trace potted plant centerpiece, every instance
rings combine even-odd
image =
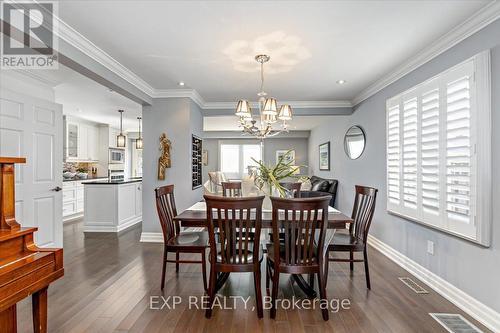
[[[297,174],[301,166],[294,165],[294,161],[290,157],[292,151],[290,150],[278,158],[276,166],[267,165],[262,161],[258,161],[252,158],[253,161],[257,163],[257,167],[255,175],[255,184],[266,196],[263,203],[263,209],[272,209],[271,205],[270,196],[278,196],[284,198],[289,195],[288,191],[279,183],[288,178],[297,179],[302,178]]]

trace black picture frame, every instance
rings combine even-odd
[[[319,145],[318,153],[319,161],[319,170],[322,171],[330,171],[330,141],[324,143]],[[326,154],[326,157],[322,155]]]

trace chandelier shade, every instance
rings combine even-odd
[[[236,115],[244,118],[248,118],[249,115],[251,118],[251,112],[250,103],[246,100],[239,100],[237,104],[236,111]]]
[[[277,107],[277,102],[275,98],[267,98],[265,101],[263,109],[262,114],[267,115],[272,115],[276,116],[278,108]]]
[[[286,104],[285,104],[281,106],[279,111],[278,118],[280,120],[291,120],[292,118],[292,109],[290,105]]]

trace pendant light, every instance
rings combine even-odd
[[[136,149],[143,149],[143,140],[141,134],[141,117],[137,117],[137,118],[139,122],[139,130],[138,139],[136,139]]]
[[[118,111],[120,114],[120,132],[118,136],[117,134],[117,147],[124,148],[126,145],[126,139],[125,135],[123,135],[122,119],[124,110],[118,110]]]

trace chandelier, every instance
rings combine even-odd
[[[256,95],[259,97],[258,102],[259,114],[254,118],[250,105],[249,100],[239,100],[237,104],[235,115],[239,117],[239,127],[242,128],[243,133],[252,135],[261,140],[270,137],[272,137],[284,132],[288,132],[288,126],[287,121],[292,120],[292,110],[289,104],[282,105],[278,110],[277,100],[271,97],[267,97],[267,93],[264,90],[264,64],[270,60],[270,56],[264,54],[255,56],[255,60],[260,63],[261,83],[260,92]],[[279,130],[272,125],[280,121],[281,122]]]

